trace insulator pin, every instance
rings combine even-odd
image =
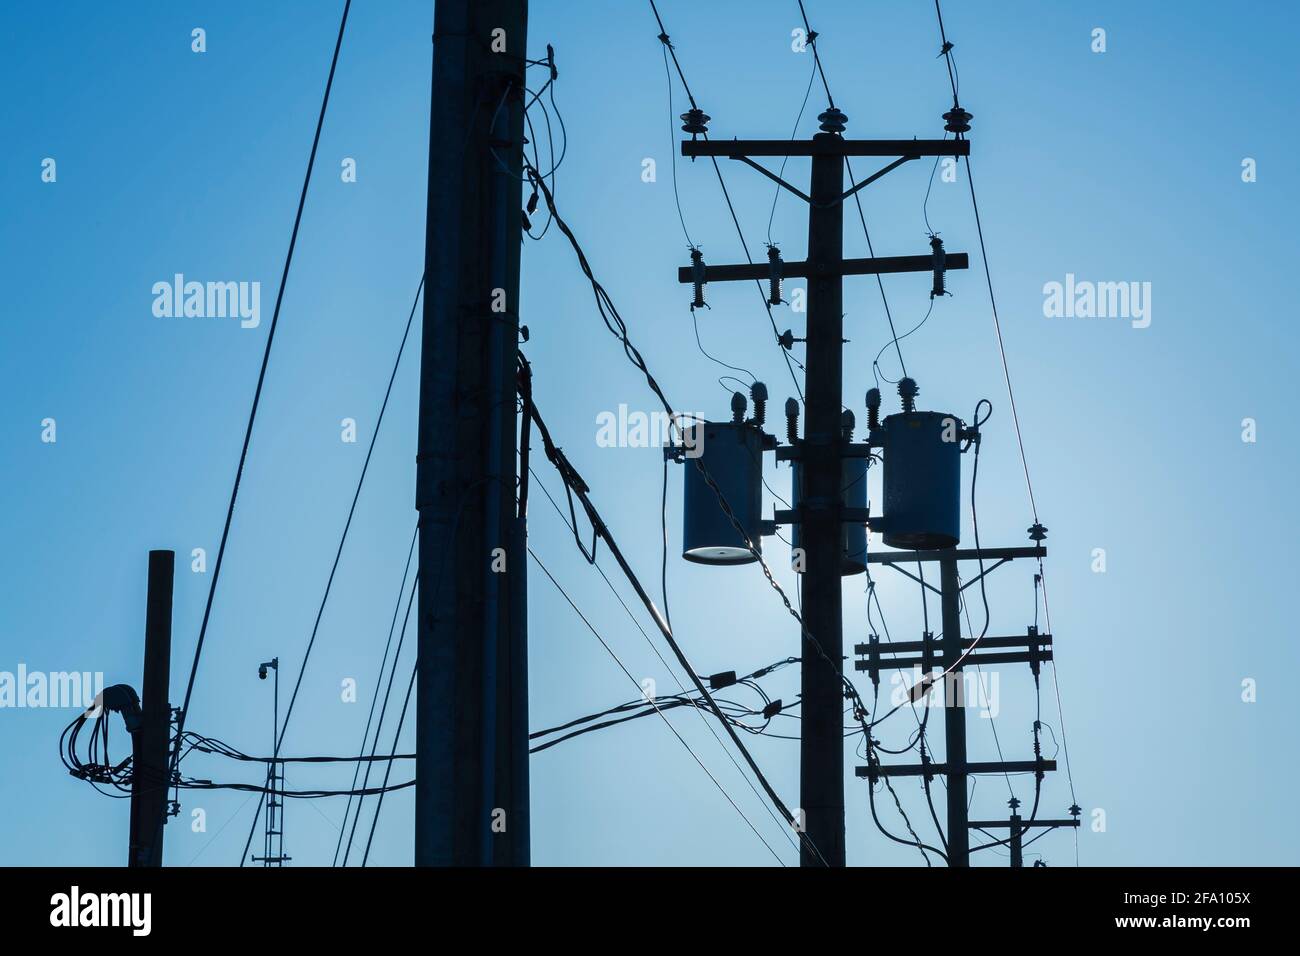
[[[768,392],[764,383],[756,381],[751,385],[750,393],[754,409],[752,423],[761,429],[765,425],[766,407],[768,396]]]
[[[734,392],[731,401],[731,408],[733,419],[733,423],[738,424],[743,423],[747,407],[747,403],[743,394],[739,392]]]
[[[707,134],[707,125],[711,117],[698,108],[692,108],[680,116],[683,122],[681,130],[694,136]]]
[[[767,246],[769,266],[769,285],[768,304],[773,305],[780,305],[782,301],[783,261],[778,248],[773,243]]]
[[[880,428],[879,412],[881,405],[881,394],[878,388],[871,388],[866,394],[866,405],[868,412],[868,426],[869,430],[874,432]]]
[[[919,391],[919,388],[915,380],[909,377],[902,377],[898,383],[898,393],[901,399],[904,413],[911,413],[915,411],[915,399]]]
[[[797,400],[790,396],[785,403],[786,427],[787,443],[792,446],[798,443],[798,430],[799,404]]]
[[[693,297],[691,307],[695,309],[703,308],[705,304],[704,294],[705,276],[705,268],[701,251],[697,248],[691,248],[690,253],[692,273]]]
[[[932,249],[933,269],[933,285],[930,298],[940,297],[948,294],[945,287],[946,255],[942,240],[936,235],[931,235],[929,240]]]
[[[836,107],[831,107],[818,116],[821,131],[832,133],[841,133],[845,130],[848,117]]]
[[[959,106],[955,105],[953,109],[943,114],[945,121],[945,130],[957,134],[967,133],[971,128],[970,123],[974,116]]]

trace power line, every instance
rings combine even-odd
[[[408,594],[397,646],[389,672],[389,676],[371,748],[371,758],[375,757],[393,688],[411,612],[417,592],[419,575],[418,569]],[[362,801],[358,800],[351,829],[349,833],[341,862],[342,867],[347,865],[362,811]],[[363,779],[363,787],[367,786],[371,765],[367,765],[366,773]],[[394,753],[396,747],[397,735],[394,736]],[[404,701],[402,713],[404,717],[406,707]],[[380,810],[377,806],[375,813],[376,819]],[[416,666],[413,662],[412,668],[414,673]],[[400,734],[400,719],[397,733]]]
[[[806,371],[801,363],[793,359],[782,342],[782,337],[776,325],[771,305],[760,281],[755,280],[755,286],[762,301],[777,344],[781,350],[786,366],[801,402],[804,397],[802,388],[792,366],[798,365],[801,371]],[[654,0],[648,1],[660,30],[658,38],[670,55],[693,111],[699,113],[699,108],[687,82],[675,49],[667,32]],[[752,257],[720,167],[715,157],[709,157],[747,261],[753,263]],[[702,137],[707,141],[709,136],[706,130]]]
[[[682,694],[687,693],[680,678],[666,660],[626,603],[598,562],[591,561],[604,582],[667,672],[673,679]],[[705,716],[702,709],[697,709],[703,724],[740,775],[794,847],[794,842],[780,820],[732,755]],[[664,608],[664,618],[671,632],[672,628],[668,608],[666,582],[667,532],[665,519],[662,523],[664,538],[664,553],[661,567]],[[561,520],[576,535],[576,530],[566,517],[545,485],[530,467],[530,472]],[[666,501],[667,459],[665,458],[664,492],[661,501],[662,506],[661,519],[666,515]]]
[[[991,309],[1000,359],[1030,506],[1036,527],[1041,527],[1014,394],[991,274],[970,158],[966,156],[967,179]],[[952,53],[954,46],[947,38],[942,15],[940,0],[935,0],[936,17],[941,37],[941,53],[947,64],[955,112],[958,108],[958,74]],[[1052,669],[1067,775],[1073,806],[1078,806],[1073,783],[1056,667],[1054,658]],[[1039,558],[1039,579],[1042,585],[1044,607],[1049,633],[1055,634],[1051,621],[1047,593],[1047,584],[1043,560]],[[1078,832],[1075,828],[1075,844],[1076,866],[1078,865]]]
[[[594,537],[603,540],[650,615],[679,662],[724,727],[769,798],[789,824],[797,829],[801,838],[825,864],[825,859],[776,792],[696,674],[667,624],[624,558],[607,526],[590,500],[587,486],[553,441],[532,399],[526,363],[522,364],[520,380],[526,407],[541,434],[546,455],[560,474],[570,495],[577,495],[592,525]],[[695,463],[715,492],[724,510],[739,527],[722,493],[697,457]],[[557,214],[556,221],[564,234],[573,237],[567,226]],[[624,329],[625,350],[639,355],[627,340]],[[593,553],[583,552],[589,563],[594,563],[594,544]],[[653,384],[654,379],[642,364],[647,380]],[[671,406],[663,399],[671,415]],[[579,250],[580,261],[586,261]],[[654,389],[663,397],[655,384]],[[600,285],[592,278],[593,285]]]
[[[380,667],[364,731],[361,748],[364,753],[379,696],[378,689],[382,682],[402,601],[418,536],[418,522],[413,534],[395,604],[389,632],[385,645]],[[342,847],[343,831],[346,827],[349,814],[352,808],[352,802],[349,798],[343,818],[343,826],[339,830],[339,836],[332,865],[337,865],[339,853]],[[362,765],[358,764],[355,769],[352,783],[355,788]]]
[[[213,572],[192,664],[182,705],[177,718],[177,735],[183,731],[197,674],[238,494],[268,366],[272,346],[307,195],[349,13],[351,0],[345,0],[344,7],[302,187],[260,369]],[[175,774],[178,770],[178,751],[174,751],[169,772]]]
[[[303,658],[280,730],[278,746],[282,746],[310,658],[315,645],[321,622],[362,491],[412,326],[415,313],[423,292],[425,280],[423,275],[416,291],[393,364],[360,474],[358,478],[352,499]],[[259,805],[254,818],[254,829],[261,812],[263,801],[259,801]]]
[[[780,865],[785,866],[784,862],[735,802],[730,795],[668,719],[653,699],[647,698],[660,718],[741,817]],[[633,684],[639,688],[640,685],[610,646],[573,601],[530,546],[527,551],[538,565],[619,667]]]

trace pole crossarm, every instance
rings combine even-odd
[[[782,278],[834,277],[839,276],[931,272],[935,269],[933,255],[922,255],[845,259],[838,263],[814,263],[807,261],[784,262],[782,266]],[[771,275],[771,267],[767,263],[703,266],[703,282],[753,280],[768,280]],[[944,265],[945,270],[963,270],[969,267],[968,255],[964,253],[948,253]],[[679,267],[677,280],[682,284],[689,284],[696,280],[694,267]]]
[[[683,157],[716,157],[738,159],[757,156],[781,157],[792,156],[901,157],[908,159],[941,156],[968,156],[970,152],[970,141],[965,139],[943,140],[847,140],[836,137],[815,137],[809,140],[683,140],[681,150]]]
[[[855,768],[855,776],[865,778],[874,784],[879,777],[942,776],[950,772],[949,764],[940,762],[928,762],[924,764],[877,765],[859,766]],[[961,767],[965,774],[1039,773],[1057,770],[1057,761],[1044,759],[1033,761],[970,762]]]
[[[1041,634],[1031,627],[1025,635],[962,639],[959,646],[961,651],[967,652],[978,646],[978,652],[968,653],[962,661],[961,668],[986,664],[1029,663],[1036,673],[1040,663],[1053,660],[1050,634]],[[935,652],[936,642],[931,639],[927,641],[873,642],[856,644],[854,650],[857,655],[866,656],[866,660],[855,660],[856,671],[869,671],[874,678],[882,671],[917,667],[927,671],[942,665]],[[881,658],[886,654],[911,654],[920,656]],[[1016,649],[999,652],[991,652],[997,648]]]
[[[998,653],[972,653],[965,657],[959,669],[972,666],[1000,664],[1023,663],[1036,664],[1054,660],[1052,649],[1048,649]],[[897,658],[885,661],[855,661],[855,669],[859,671],[875,671],[917,667],[926,668],[936,668],[940,666],[938,661],[920,656]]]
[[[1052,634],[1033,634],[1010,636],[989,636],[982,639],[972,638],[964,639],[962,643],[963,649],[968,649],[977,644],[981,648],[1026,648],[1037,645],[1050,645],[1052,641]],[[926,649],[926,641],[903,641],[899,642],[878,643],[874,645],[860,643],[855,645],[855,654],[882,653],[916,653]],[[929,644],[932,649],[936,644],[932,639]]]
[[[1025,547],[969,549],[944,549],[921,551],[893,551],[869,553],[866,557],[867,562],[873,564],[906,564],[920,561],[931,562],[950,560],[997,560],[1001,563],[1018,558],[1032,558],[1037,559],[1045,557],[1048,553],[1044,545]]]
[[[1081,827],[1081,820],[1077,819],[1029,820],[1020,819],[1016,820],[1014,825],[1019,829],[1040,828],[1074,827]],[[990,821],[969,821],[968,828],[984,830],[999,828],[1008,829],[1012,827],[1012,822],[1008,820],[994,820]]]

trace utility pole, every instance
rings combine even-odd
[[[521,195],[527,20],[527,0],[437,0],[435,12],[416,501],[419,517],[418,659],[415,860],[417,865],[527,865],[528,850],[527,713],[525,590],[517,577],[527,574],[522,519],[516,512],[516,378],[520,249],[522,238]]]
[[[816,851],[832,866],[845,865],[844,785],[842,592],[841,587],[842,536],[841,423],[843,327],[843,277],[838,271],[843,259],[843,157],[834,151],[812,156],[808,233],[808,260],[813,269],[807,283],[806,422],[803,443],[802,542],[805,564],[803,609],[808,632],[821,644],[821,654],[805,638],[802,643],[801,694],[800,798],[808,841],[801,841],[801,865],[817,866]],[[834,132],[820,132],[812,140],[830,148],[840,141]],[[834,663],[829,667],[822,654]]]
[[[961,594],[956,559],[949,557],[940,561],[942,637],[942,663],[947,675],[942,686],[947,774],[947,850],[949,867],[965,867],[969,865],[968,788],[965,703],[961,661],[963,650],[960,613]]]
[[[809,140],[709,140],[695,138],[705,132],[706,117],[696,109],[683,116],[692,139],[681,144],[686,157],[725,157],[744,162],[809,204],[808,258],[806,262],[711,266],[698,264],[678,270],[680,283],[807,278],[805,437],[796,448],[777,449],[778,460],[800,459],[804,486],[798,511],[776,513],[776,524],[801,522],[801,543],[804,550],[803,615],[808,635],[802,647],[801,697],[800,800],[807,840],[800,842],[802,866],[845,866],[844,762],[842,661],[844,657],[841,590],[844,522],[867,520],[845,507],[842,476],[843,458],[865,452],[851,448],[842,431],[843,277],[851,275],[930,271],[936,268],[933,254],[845,260],[843,256],[843,202],[853,194],[908,161],[923,157],[969,155],[968,140],[847,140],[842,137],[847,117],[833,106],[819,116],[821,131]],[[751,157],[811,156],[811,182],[808,194],[789,184]],[[845,159],[850,156],[898,158],[844,192]],[[949,254],[943,268],[967,268],[965,254]]]
[[[1013,866],[1019,866],[1022,833],[1034,828],[1079,827],[1079,806],[1069,808],[1073,819],[1023,819],[1015,812],[1020,803],[1013,796],[1009,821],[968,821],[969,775],[977,774],[1034,773],[1039,785],[1046,773],[1057,769],[1056,761],[1041,757],[1036,723],[1033,761],[970,762],[967,756],[963,673],[967,667],[1027,663],[1036,682],[1043,663],[1053,660],[1052,637],[1030,626],[1023,635],[962,638],[960,626],[960,593],[1000,566],[1015,559],[1040,559],[1046,556],[1046,529],[1036,523],[1028,532],[1034,545],[1025,547],[879,552],[867,555],[869,564],[884,564],[917,581],[922,581],[906,569],[922,561],[940,563],[943,636],[937,647],[929,632],[919,641],[870,642],[855,645],[855,653],[865,658],[855,662],[855,670],[866,671],[878,686],[882,671],[917,668],[932,681],[931,668],[942,668],[941,694],[944,706],[945,761],[884,765],[873,758],[867,766],[858,766],[855,773],[873,785],[881,778],[903,776],[945,777],[947,785],[947,854],[950,867],[969,867],[971,831],[1008,830]],[[981,567],[979,575],[962,584],[957,569],[960,561],[977,561]]]
[[[169,690],[174,568],[174,551],[152,549],[149,553],[147,602],[140,727],[132,734],[134,769],[130,802],[129,867],[161,867],[163,858],[163,830],[166,819],[169,778],[169,760],[171,737],[171,712]]]
[[[1081,824],[1079,817],[1080,810],[1076,807],[1071,808],[1072,817],[1068,819],[1025,820],[1017,813],[1021,802],[1013,796],[1008,802],[1011,812],[1008,820],[971,821],[968,825],[969,829],[987,831],[1001,829],[1009,830],[1008,846],[1010,853],[1010,868],[1023,868],[1023,836],[1032,829],[1080,828]]]

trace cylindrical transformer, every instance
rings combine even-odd
[[[867,505],[867,475],[868,459],[860,457],[842,458],[842,481],[843,503],[845,508],[866,510]],[[843,552],[841,574],[847,576],[864,572],[866,568],[867,540],[867,527],[861,522],[843,522]],[[791,462],[792,490],[791,504],[794,510],[798,510],[802,500],[802,474],[801,463],[797,460]],[[791,544],[794,549],[801,548],[801,535],[800,524],[796,523],[792,528]],[[795,569],[799,571],[806,570],[801,562],[796,562]]]
[[[883,540],[887,546],[912,550],[935,550],[955,547],[960,539],[961,423],[957,416],[936,412],[913,412],[892,414],[883,421]]]
[[[685,456],[683,558],[702,564],[731,565],[751,563],[755,558],[723,509],[714,490],[710,487],[696,461],[697,456],[718,487],[739,524],[757,549],[761,552],[762,464],[762,431],[751,423],[735,422],[706,422],[695,425],[695,441]]]

